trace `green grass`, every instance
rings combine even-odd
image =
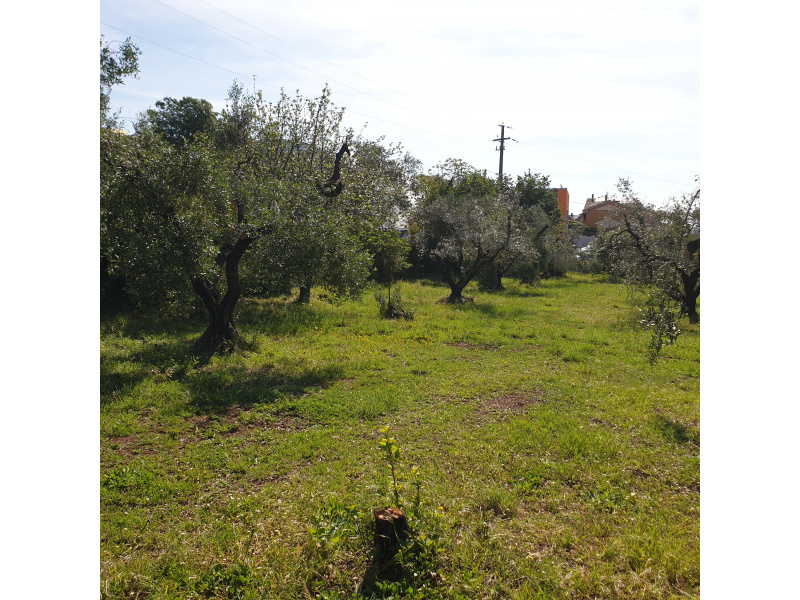
[[[699,326],[681,322],[682,336],[651,365],[647,357],[649,333],[639,328],[624,288],[591,276],[573,275],[531,287],[506,281],[507,291],[488,295],[468,287],[473,301],[459,307],[440,303],[449,290],[433,281],[400,284],[405,307],[415,311],[414,320],[381,320],[370,291],[361,302],[299,306],[275,300],[242,303],[239,328],[255,350],[201,361],[191,354],[192,343],[204,329],[203,319],[177,323],[127,315],[101,323],[101,593],[104,598],[330,598],[368,597],[443,598],[673,598],[699,597]],[[387,425],[398,443],[405,482],[412,465],[419,465],[421,506],[413,506],[410,486],[403,491],[413,535],[397,565],[385,567],[372,560],[373,509],[394,503],[378,429]]]

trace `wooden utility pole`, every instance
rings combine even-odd
[[[501,188],[503,184],[503,161],[504,145],[504,141],[512,138],[504,136],[505,129],[506,127],[504,123],[499,125],[501,128],[501,133],[500,137],[493,140],[494,141],[499,141],[500,143],[499,150],[500,154],[499,165],[499,178],[498,178]],[[507,127],[510,129],[513,127],[509,126]]]

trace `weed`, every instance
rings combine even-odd
[[[214,564],[194,585],[194,591],[204,598],[239,598],[250,582],[251,576],[251,570],[245,563],[235,562],[230,565]]]
[[[379,306],[379,316],[388,319],[403,319],[412,320],[415,312],[404,308],[402,297],[399,290],[392,291],[390,286],[386,297],[379,291],[375,291],[375,299]]]
[[[153,479],[153,474],[147,470],[137,467],[129,467],[125,466],[113,470],[102,478],[101,487],[111,490],[125,490],[133,488],[143,489],[150,485]]]
[[[610,513],[614,513],[633,497],[625,494],[621,490],[617,489],[600,488],[590,490],[585,497],[585,501],[594,508],[599,511],[604,511]]]
[[[364,518],[366,513],[358,509],[357,505],[347,505],[333,497],[329,497],[326,502],[318,511],[314,519],[314,523],[309,529],[310,534],[320,548],[339,545],[342,541],[350,536],[360,536],[363,528],[359,525]]]
[[[404,503],[401,499],[400,494],[401,485],[398,485],[397,473],[400,456],[400,450],[395,444],[395,439],[387,435],[390,427],[386,426],[379,430],[383,436],[379,443],[379,447],[382,451],[387,462],[389,472],[391,487],[393,494],[395,506],[402,507]],[[418,466],[412,467],[412,476],[415,477],[418,472]]]
[[[676,320],[676,315],[679,314],[679,309],[674,308],[671,300],[662,295],[655,295],[651,300],[655,305],[648,306],[644,309],[638,309],[642,315],[640,322],[643,327],[652,332],[647,352],[648,361],[652,364],[656,362],[663,345],[672,345],[681,333]]]

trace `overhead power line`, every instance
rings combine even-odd
[[[364,76],[356,72],[341,66],[318,55],[251,24],[203,0],[198,1],[247,26],[259,32],[305,53],[317,59],[327,63],[341,70],[400,95],[433,108],[468,120],[470,117],[454,112],[452,106],[445,107],[439,106],[413,96]],[[443,123],[440,119],[436,119],[420,113],[415,113],[430,119]],[[153,0],[162,3],[159,0]]]
[[[560,152],[544,148],[525,142],[514,141],[522,145],[524,149],[535,152],[558,156],[570,160],[589,164],[616,171],[620,171],[651,179],[682,185],[688,185],[684,182],[650,175],[581,158]],[[244,79],[253,78],[254,82],[275,89],[284,89],[278,86],[258,80],[254,76],[241,73],[204,60],[143,37],[110,24],[101,21],[102,25],[166,50],[217,69],[228,72]],[[347,113],[361,116],[400,127],[435,135],[472,141],[486,141],[491,138],[468,137],[433,131],[396,122],[348,109]],[[319,76],[324,76],[289,60],[285,59],[205,23],[173,8],[174,10],[253,47]],[[391,105],[435,121],[436,119],[399,106],[332,79],[334,82]],[[544,138],[591,150],[593,149],[556,139],[533,134]],[[675,168],[646,161],[639,161],[668,168]],[[171,8],[159,0],[153,0],[161,4]],[[594,151],[613,154],[599,150]],[[620,155],[615,155],[624,158],[630,158]],[[679,169],[689,172],[693,172],[686,169]]]
[[[622,168],[572,156],[570,155],[547,149],[541,148],[525,142],[518,142],[523,145],[522,149],[534,152],[539,152],[559,156],[570,160],[582,162],[589,164],[616,171],[623,171],[626,173],[633,174],[651,179],[682,185],[686,185],[686,181],[678,181],[650,175]],[[524,146],[530,147],[530,150]]]
[[[331,81],[337,84],[384,103],[419,116],[451,126],[453,125],[394,103],[327,76],[281,56],[245,40],[180,10],[160,0],[153,0],[153,1],[201,24],[267,54],[320,77],[327,81]]]
[[[482,142],[486,141],[486,138],[478,138],[461,136],[455,135],[432,131],[398,123],[384,119],[368,115],[347,108],[347,113],[366,117],[375,120],[401,127],[414,130],[441,136],[472,141],[477,141]]]
[[[412,100],[433,106],[426,102],[408,94],[364,76],[356,72],[341,66],[301,47],[260,28],[204,0],[196,0],[199,2],[258,32],[274,39],[352,75]],[[696,171],[631,157],[594,148],[539,134],[534,134],[535,136],[595,152],[606,154],[657,166],[693,173]]]
[[[251,43],[172,6],[161,0],[152,0],[182,15],[241,42],[313,74],[379,101],[424,118],[452,127],[464,127],[443,121],[389,101],[322,74]],[[213,5],[205,0],[197,0],[203,4],[259,32],[346,72],[393,92],[424,104],[432,105],[403,92],[382,84],[336,64],[322,57],[251,24]],[[591,151],[610,155],[625,159],[670,169],[678,170],[695,174],[695,171],[645,160],[597,149],[567,141],[534,133],[535,136]],[[466,119],[470,117],[455,114],[449,106],[449,113]],[[433,106],[439,110],[443,108]],[[473,132],[477,131],[467,128]]]
[[[124,34],[154,45],[174,53],[204,64],[233,74],[243,78],[248,76],[243,74],[198,58],[166,46],[102,21],[100,23],[105,26],[116,30]],[[489,138],[479,138],[462,136],[433,131],[403,124],[346,108],[346,114],[358,115],[370,119],[386,123],[400,127],[435,135],[471,141],[477,141],[484,142]],[[251,75],[253,81],[263,85],[277,89],[284,89],[257,79]]]
[[[204,0],[197,0],[201,3],[255,30],[276,40],[337,68],[369,82],[406,97],[419,102],[424,102],[401,91],[385,85],[339,65],[275,35],[251,24],[219,8]]]
[[[695,174],[696,174],[696,171],[662,164],[635,158],[610,152],[589,147],[542,135],[533,133],[535,136],[573,146],[585,149],[590,151],[602,153],[626,159],[671,169],[680,170]]]
[[[100,21],[101,25],[109,27],[127,35],[141,40],[190,59],[221,70],[231,73],[240,77],[249,77],[245,75],[224,67],[217,65],[182,52],[153,41],[110,24]],[[282,89],[277,86],[258,81],[264,85],[278,89]]]

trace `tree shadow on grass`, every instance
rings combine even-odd
[[[170,379],[180,378],[190,366],[198,363],[198,358],[193,349],[193,343],[182,340],[156,341],[139,339],[132,341],[140,347],[114,355],[101,353],[100,362],[100,381],[101,405],[110,402],[114,393],[132,389],[145,380],[160,375]]]
[[[165,376],[170,379],[182,379],[190,369],[207,367],[214,354],[196,354],[194,343],[200,338],[207,323],[202,314],[184,320],[135,311],[124,314],[116,314],[101,321],[101,336],[111,344],[115,338],[123,340],[127,348],[116,353],[112,351],[100,353],[100,376],[101,404],[111,402],[111,396],[123,390],[134,388],[147,378]],[[241,337],[241,347],[246,350],[253,346],[249,341],[250,336],[263,334],[269,337],[295,335],[319,325],[323,318],[310,307],[275,299],[267,300],[256,299],[243,301],[238,312],[237,320]]]
[[[464,310],[483,314],[484,316],[495,317],[501,314],[493,303],[475,302],[473,301],[460,305]]]
[[[263,300],[259,299],[249,299],[242,302],[237,315],[237,322],[240,327],[249,330],[255,330],[268,336],[282,336],[295,335],[319,326],[324,318],[313,307],[303,304],[276,299]]]
[[[198,339],[207,324],[207,315],[200,313],[194,313],[187,317],[180,318],[158,313],[150,313],[137,310],[124,313],[114,313],[101,318],[100,328],[102,336],[116,336],[133,339],[140,339],[163,335],[167,332],[173,337],[183,337],[196,335]]]
[[[211,369],[206,368],[212,358],[210,354],[199,356],[195,353],[191,342],[160,342],[146,344],[140,349],[117,357],[101,358],[101,406],[110,405],[147,380],[163,383],[169,381],[177,382],[188,391],[193,412],[201,414],[223,412],[234,405],[246,409],[256,405],[272,404],[282,400],[300,397],[315,390],[328,387],[345,376],[341,365],[328,365],[317,367],[294,363],[261,364],[255,367],[246,365],[226,364]]]
[[[534,297],[544,297],[548,295],[544,289],[528,285],[521,285],[519,286],[509,286],[501,293],[504,295],[523,298]]]
[[[224,412],[234,406],[247,409],[255,405],[268,405],[299,397],[319,389],[323,389],[344,378],[344,373],[341,367],[337,365],[299,369],[295,367],[288,369],[283,365],[268,364],[253,370],[242,367],[227,367],[223,370],[211,371],[201,371],[194,374],[184,382],[191,394],[194,413],[203,414]]]
[[[209,367],[213,354],[198,355],[194,350],[193,340],[139,341],[141,347],[110,355],[101,355],[101,372],[100,376],[101,406],[109,406],[123,399],[141,384],[151,380],[156,386],[174,382],[187,392],[190,411],[199,414],[222,413],[235,406],[246,410],[255,405],[274,404],[300,397],[319,389],[328,387],[346,376],[341,365],[312,366],[298,362],[259,363],[255,365],[232,361]],[[236,349],[233,354],[247,352]]]
[[[490,300],[486,301],[478,301],[471,299],[463,304],[453,305],[466,312],[470,312],[479,313],[487,317],[507,319],[507,318],[523,316],[529,314],[529,309],[518,307],[509,307],[501,304],[499,306]]]
[[[666,439],[680,444],[689,443],[700,446],[700,433],[696,428],[688,426],[659,414],[655,416],[654,423],[655,427]]]

